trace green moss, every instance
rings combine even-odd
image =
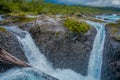
[[[114,27],[118,28],[120,25],[120,23],[109,23],[105,25],[107,26],[105,27],[109,27],[114,28]]]
[[[7,32],[7,30],[5,28],[1,27],[0,28],[0,32]]]
[[[55,36],[58,38],[60,33],[59,32],[55,32]]]
[[[64,25],[66,27],[70,30],[74,32],[80,33],[84,33],[88,31],[89,29],[89,25],[88,25],[84,22],[80,22],[77,20],[68,18],[68,19],[65,20]]]
[[[115,22],[120,23],[120,19]]]
[[[12,17],[10,18],[12,18],[14,19],[10,21],[12,22],[16,22],[14,23],[19,22],[20,23],[29,22],[35,20],[35,18],[27,18],[25,13],[22,12],[18,13],[13,13],[8,15]]]
[[[120,31],[120,30],[115,28],[113,29],[112,30],[112,34],[114,34]]]
[[[18,17],[15,21],[16,22],[20,22],[20,23],[33,21],[35,19],[33,18],[27,18],[23,16]]]

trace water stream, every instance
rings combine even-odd
[[[90,21],[90,23],[88,20],[88,22],[90,25],[95,27],[97,31],[97,34],[94,41],[93,48],[91,52],[89,63],[88,68],[88,78],[94,77],[92,78],[95,78],[91,80],[100,80],[101,74],[102,60],[102,55],[104,47],[105,36],[105,32],[104,25],[106,24],[95,23]]]

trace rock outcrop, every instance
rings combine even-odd
[[[19,43],[19,42],[15,36],[13,36],[15,35],[10,32],[3,30],[5,29],[0,28],[0,47],[6,50],[7,51],[9,51],[7,52],[19,59],[23,61],[27,62],[27,60],[24,54],[20,44]],[[0,73],[5,71],[9,69],[10,68],[14,67],[15,65],[7,63],[1,62],[0,63]]]
[[[0,27],[0,47],[5,48],[3,49],[0,48],[0,80],[16,80],[31,79],[37,79],[52,80],[59,80],[53,77],[48,75],[40,70],[33,68],[31,66],[31,69],[29,64],[28,66],[27,62],[26,64],[27,60],[22,50],[21,45],[17,39],[14,35],[13,33],[7,31],[3,28]],[[17,66],[18,67],[24,67],[24,68],[14,68]],[[25,67],[28,67],[30,68],[25,68]],[[10,77],[12,78],[9,78]]]
[[[55,16],[54,18],[45,16],[42,16],[30,25],[28,24],[20,25],[20,28],[24,29],[28,28],[28,30],[32,35],[32,36],[35,41],[35,42],[39,48],[42,52],[52,64],[54,68],[71,69],[75,71],[84,75],[88,74],[87,73],[87,70],[89,58],[90,52],[92,48],[92,46],[96,32],[96,31],[92,26],[90,29],[87,33],[77,34],[68,30],[68,29],[63,26],[63,20],[65,20],[58,17],[56,18]]]
[[[102,74],[101,78],[102,76],[102,80],[120,80],[120,64],[119,66],[120,62],[120,44],[119,37],[120,35],[117,33],[120,33],[120,30],[119,25],[116,24],[118,23],[114,24],[116,26],[110,25],[106,25],[106,36],[105,45],[103,57],[103,63]]]

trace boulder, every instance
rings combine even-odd
[[[15,35],[10,32],[4,30],[4,32],[1,28],[0,30],[0,47],[4,49],[9,53],[19,59],[25,62],[27,62],[27,60],[24,54],[20,44],[19,43],[19,42],[15,36]],[[15,65],[7,63],[1,62],[0,60],[0,73],[6,71],[11,68],[15,66]]]
[[[87,70],[90,52],[92,49],[92,47],[94,39],[96,32],[96,31],[92,26],[90,29],[87,33],[81,33],[83,34],[75,33],[69,30],[63,26],[63,22],[64,20],[60,18],[52,17],[42,16],[39,18],[34,22],[30,25],[29,25],[30,23],[27,25],[27,23],[19,26],[21,27],[21,28],[26,30],[27,26],[28,28],[29,33],[30,32],[32,36],[35,41],[35,42],[43,54],[47,57],[48,61],[50,61],[54,68],[69,69],[71,69],[76,72],[80,73],[84,75],[87,75]]]
[[[101,72],[102,76],[101,75],[102,80],[120,80],[120,74],[119,76],[120,72],[120,68],[119,64],[120,58],[120,43],[119,38],[120,34],[119,36],[120,30],[120,29],[118,25],[116,24],[112,25],[114,26],[108,25],[106,25],[106,37],[104,51],[103,57],[103,61],[102,74]]]

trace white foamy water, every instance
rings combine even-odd
[[[94,41],[93,48],[91,52],[89,63],[88,68],[88,77],[92,77],[91,76],[94,78],[96,79],[94,80],[100,80],[101,74],[102,60],[102,55],[104,47],[105,35],[105,31],[104,26],[105,24],[96,23],[89,21],[88,22],[90,25],[95,27],[97,31],[97,34]]]

